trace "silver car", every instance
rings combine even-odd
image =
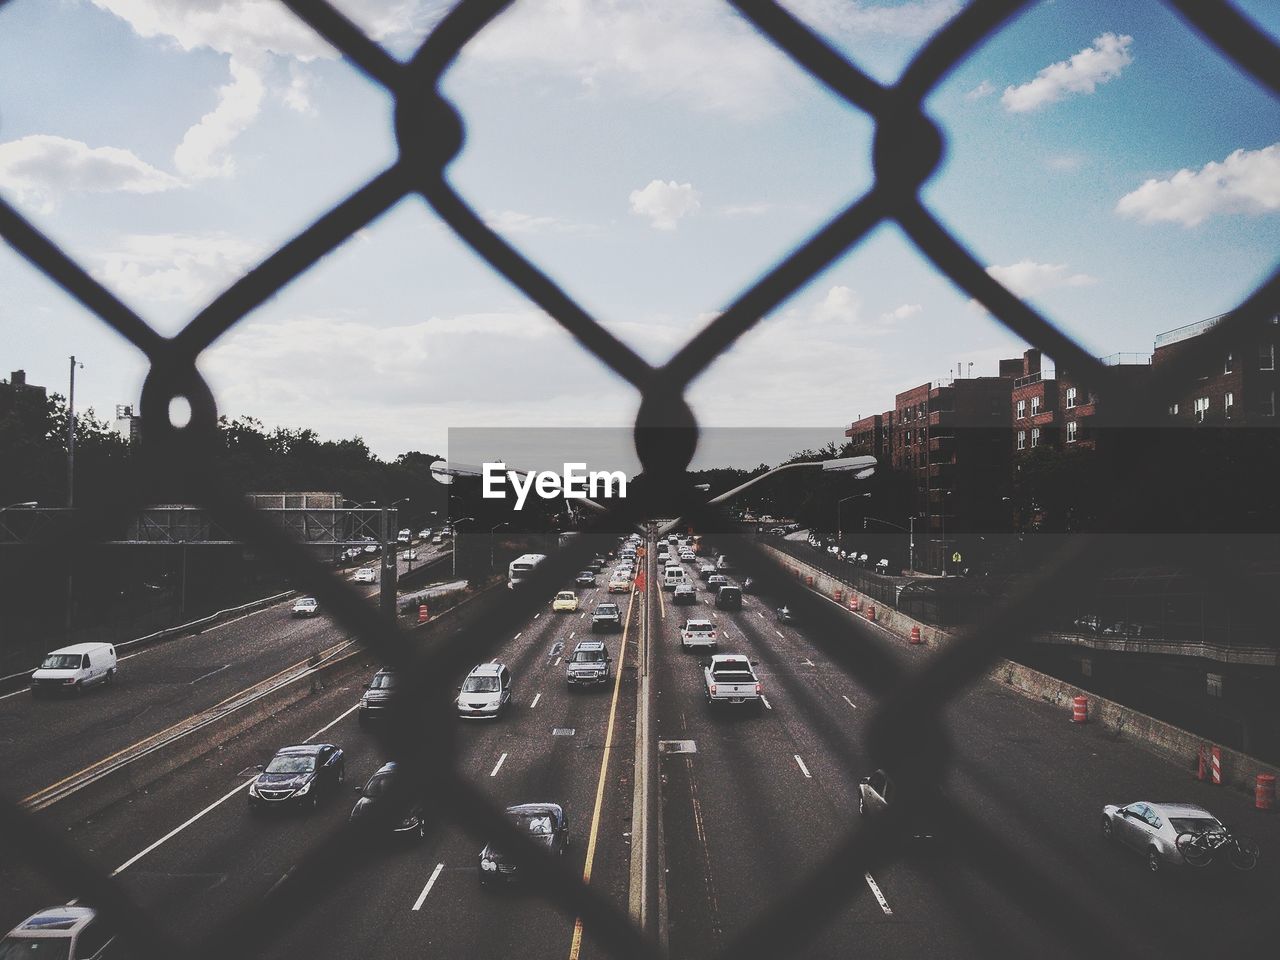
[[[1205,809],[1193,804],[1137,801],[1124,806],[1104,805],[1101,826],[1103,836],[1109,840],[1114,840],[1140,853],[1145,857],[1148,870],[1154,874],[1169,866],[1184,866],[1185,862],[1176,845],[1177,836],[1185,832],[1197,833],[1224,830],[1223,825]]]
[[[459,717],[481,719],[498,719],[505,711],[511,699],[511,675],[507,667],[500,663],[493,662],[479,664],[471,670],[460,688],[456,703]]]

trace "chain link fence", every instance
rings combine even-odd
[[[862,890],[846,881],[902,855],[911,820],[923,810],[958,840],[952,854],[978,866],[993,885],[1075,955],[1166,956],[1179,951],[1170,933],[1150,929],[1140,938],[1110,910],[1057,877],[1053,865],[1026,856],[974,811],[955,802],[934,806],[930,786],[950,762],[944,710],[1018,638],[1064,615],[1063,597],[1091,585],[1108,567],[1096,537],[1076,536],[920,670],[912,670],[822,600],[803,590],[761,551],[730,536],[734,527],[691,484],[685,474],[698,442],[698,423],[682,396],[692,380],[779,305],[886,221],[896,223],[927,259],[1021,338],[1043,350],[1105,401],[1108,426],[1157,423],[1154,399],[1188,372],[1192,357],[1163,366],[1140,396],[1054,324],[1005,289],[923,203],[920,193],[943,157],[944,134],[922,109],[925,100],[957,65],[1029,3],[1025,0],[974,0],[925,44],[895,84],[872,79],[779,5],[765,0],[734,0],[732,6],[819,83],[875,120],[874,185],[761,277],[660,367],[644,361],[490,228],[444,177],[463,142],[464,120],[440,92],[441,79],[464,47],[510,4],[496,0],[463,0],[442,19],[407,62],[397,60],[323,0],[281,1],[393,99],[397,160],[230,286],[173,338],[161,336],[9,204],[0,201],[0,235],[33,266],[146,355],[151,365],[142,391],[143,449],[140,471],[170,479],[236,537],[279,565],[377,658],[405,677],[389,723],[378,733],[385,754],[401,763],[400,798],[428,797],[434,814],[523,857],[547,899],[582,922],[596,941],[618,957],[658,957],[660,949],[620,908],[520,835],[456,766],[455,725],[449,710],[452,679],[522,624],[585,558],[588,540],[568,545],[540,567],[527,586],[486,609],[465,633],[426,652],[413,650],[396,628],[219,477],[216,400],[195,363],[213,341],[406,196],[421,195],[462,241],[641,395],[634,442],[647,479],[642,496],[624,500],[594,526],[597,532],[620,531],[651,517],[684,517],[718,547],[733,547],[746,571],[802,612],[815,645],[878,698],[867,751],[898,783],[899,803],[875,828],[858,827],[836,841],[812,873],[723,945],[722,956],[786,956]],[[201,945],[177,943],[115,882],[57,835],[47,823],[7,798],[0,806],[3,849],[113,918],[136,954],[147,957],[256,956],[326,888],[374,853],[345,825],[313,846],[286,879]],[[1280,94],[1280,50],[1224,0],[1166,0],[1190,27],[1270,91]],[[1208,350],[1277,308],[1280,273],[1276,273],[1203,338]],[[66,541],[69,548],[98,539],[122,514],[144,504],[120,501],[85,512]],[[1153,480],[1137,460],[1116,496],[1128,496]],[[170,422],[170,403],[180,397],[190,403],[191,421],[181,429]],[[964,910],[977,911],[969,893],[946,891]]]

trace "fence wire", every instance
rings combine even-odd
[[[281,1],[393,99],[397,160],[222,292],[173,339],[162,336],[7,203],[0,199],[0,235],[31,264],[146,355],[150,362],[141,400],[146,471],[175,480],[227,530],[288,572],[375,656],[405,677],[391,722],[376,732],[387,755],[402,764],[401,797],[427,796],[437,822],[453,822],[523,857],[549,900],[581,919],[593,938],[618,957],[650,958],[662,952],[620,909],[518,833],[456,766],[455,725],[449,712],[451,680],[529,618],[590,553],[589,538],[578,538],[541,566],[527,588],[482,611],[468,629],[426,652],[418,651],[362,598],[220,478],[216,400],[195,365],[209,344],[406,196],[421,195],[455,235],[641,395],[634,442],[648,482],[641,497],[621,501],[595,528],[612,532],[658,516],[685,516],[716,545],[730,545],[726,515],[708,507],[685,473],[699,441],[697,420],[682,396],[689,383],[768,314],[884,222],[895,222],[935,267],[1024,340],[1046,352],[1102,398],[1110,425],[1155,423],[1155,398],[1189,373],[1190,356],[1163,365],[1139,395],[1064,332],[1001,285],[923,203],[920,193],[942,159],[945,138],[922,104],[950,72],[1032,0],[975,0],[929,40],[893,86],[876,82],[778,4],[764,0],[730,0],[733,7],[815,80],[875,121],[874,184],[749,287],[660,367],[645,362],[487,225],[444,178],[463,141],[464,120],[440,91],[440,80],[466,45],[510,4],[496,0],[462,0],[441,20],[407,62],[398,61],[324,0]],[[1102,576],[1107,566],[1093,537],[1076,537],[978,622],[916,670],[785,574],[782,566],[753,543],[732,543],[745,569],[804,615],[814,644],[878,698],[867,744],[872,759],[896,778],[900,803],[873,829],[853,828],[809,875],[725,944],[719,955],[786,955],[866,889],[851,880],[902,855],[913,815],[924,808],[958,840],[953,856],[962,857],[1072,953],[1155,957],[1179,952],[1170,935],[1148,926],[1141,940],[1044,863],[1026,854],[954,798],[938,809],[928,788],[953,761],[943,712],[1019,637],[1056,619],[1064,599]],[[225,957],[259,953],[320,894],[372,853],[346,825],[312,848],[290,876],[201,945],[178,943],[113,880],[12,799],[0,801],[0,838],[11,853],[105,912],[141,957]],[[1275,95],[1280,95],[1280,49],[1224,0],[1164,0],[1195,31]],[[1206,350],[1277,309],[1279,270],[1205,337]],[[78,518],[68,545],[95,540],[112,517],[144,504],[138,499],[96,507]],[[177,429],[168,418],[175,397],[191,404],[189,425]],[[971,893],[946,887],[938,892],[974,916]]]

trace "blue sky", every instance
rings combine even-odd
[[[665,359],[754,278],[870,185],[871,121],[825,93],[722,4],[703,0],[523,0],[486,30],[451,69],[444,86],[466,119],[468,140],[450,180],[490,223],[648,360]],[[947,158],[923,194],[928,205],[994,274],[1098,354],[1149,350],[1155,333],[1228,310],[1273,268],[1280,235],[1280,107],[1158,3],[1056,0],[1034,4],[954,71],[926,104],[947,136]],[[272,0],[13,0],[0,10],[0,192],[156,327],[171,334],[238,275],[394,159],[390,102]],[[226,414],[366,439],[378,454],[444,449],[448,429],[627,425],[637,397],[450,235],[421,200],[408,199],[358,235],[212,347],[200,364]],[[829,428],[833,439],[855,417],[891,407],[894,392],[965,369],[984,375],[1024,347],[942,276],[889,224],[811,282],[693,384],[689,400],[708,426]],[[0,324],[6,332],[3,367],[64,393],[68,353],[84,359],[77,399],[101,413],[137,399],[146,366],[130,347],[0,246]],[[892,82],[925,38],[961,6],[954,0],[791,0],[787,5],[879,80]],[[345,0],[340,8],[402,56],[442,14],[430,0]],[[1280,5],[1257,0],[1239,5],[1275,36],[1280,30]]]

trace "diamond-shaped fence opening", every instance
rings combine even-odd
[[[732,5],[806,72],[875,122],[874,184],[740,295],[661,367],[653,367],[610,333],[494,231],[446,182],[445,170],[461,146],[465,120],[439,92],[440,79],[465,45],[509,5],[495,0],[462,0],[437,24],[408,63],[396,60],[323,0],[283,0],[285,5],[395,99],[396,162],[224,290],[172,340],[163,338],[5,202],[0,202],[0,235],[39,270],[138,348],[151,361],[141,400],[149,470],[176,478],[222,528],[286,570],[379,660],[400,670],[406,679],[391,722],[377,735],[406,773],[397,788],[406,796],[431,785],[432,813],[525,855],[547,899],[582,920],[596,941],[618,956],[647,957],[661,954],[613,903],[539,851],[457,770],[446,684],[524,621],[588,554],[587,540],[568,545],[539,568],[526,590],[481,612],[463,633],[419,655],[350,588],[220,479],[215,453],[216,401],[194,364],[212,342],[287,284],[301,279],[318,260],[407,195],[420,194],[462,241],[641,395],[635,446],[649,483],[644,496],[615,506],[596,529],[617,531],[648,517],[683,517],[721,544],[731,531],[725,515],[708,507],[684,475],[697,444],[698,425],[682,394],[689,383],[743,334],[883,222],[894,221],[934,265],[1020,337],[1052,356],[1112,403],[1117,423],[1152,423],[1147,398],[1184,375],[1191,358],[1165,366],[1143,397],[1128,395],[1111,370],[993,279],[921,202],[920,190],[941,160],[942,134],[921,108],[931,90],[1028,0],[975,0],[928,41],[896,84],[889,87],[868,77],[780,6],[768,0],[737,0]],[[1076,954],[1151,956],[1177,951],[1166,931],[1151,930],[1141,943],[1086,894],[1067,885],[1050,864],[1030,857],[963,803],[931,806],[929,785],[952,757],[943,710],[1020,635],[1048,621],[1073,590],[1085,587],[1106,568],[1098,538],[1076,537],[923,668],[913,669],[877,647],[755,545],[737,545],[744,568],[806,617],[815,644],[842,670],[864,683],[878,698],[868,744],[872,759],[894,774],[903,802],[873,830],[858,828],[832,843],[825,861],[725,944],[721,955],[782,956],[866,889],[848,880],[903,855],[912,810],[924,807],[958,839],[950,855],[978,867],[994,887]],[[290,875],[201,946],[176,944],[121,888],[16,802],[0,802],[0,832],[4,849],[110,915],[139,955],[225,957],[260,951],[322,891],[372,854],[346,827],[311,849]],[[1280,93],[1280,50],[1223,0],[1168,0],[1185,21],[1273,93]],[[1276,309],[1280,280],[1276,273],[1205,338],[1210,346]],[[88,543],[139,501],[100,507],[80,517],[67,543]],[[192,421],[180,430],[169,422],[170,401],[179,396],[190,402]],[[982,914],[964,890],[938,888],[961,910]]]

